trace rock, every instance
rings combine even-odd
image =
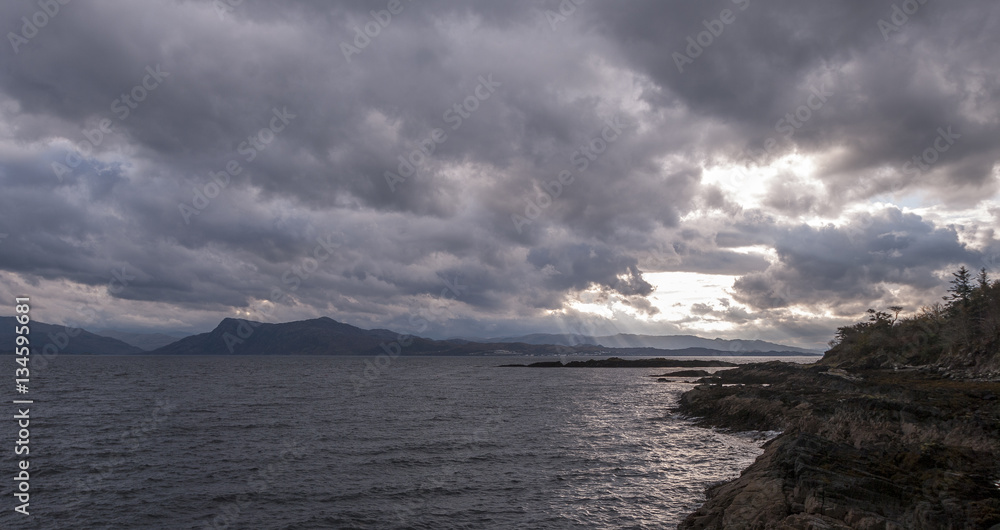
[[[604,359],[590,359],[586,361],[571,361],[564,364],[560,361],[544,361],[532,363],[526,366],[534,368],[540,367],[545,368],[556,367],[581,368],[651,368],[704,367],[737,367],[737,364],[725,361],[696,359],[684,360],[657,358],[633,359],[623,359],[615,357]],[[524,364],[509,364],[502,367],[524,367]],[[708,372],[696,371],[700,374],[708,375]]]
[[[707,377],[711,375],[710,373],[704,370],[683,370],[651,376],[652,377]]]
[[[949,380],[930,370],[869,370],[858,373],[833,373],[811,366],[764,363],[718,372],[711,378],[681,396],[676,412],[698,419],[700,425],[740,430],[780,430],[784,432],[764,445],[765,452],[737,479],[708,489],[706,503],[679,525],[679,529],[772,528],[833,528],[889,529],[988,528],[1000,524],[1000,489],[993,483],[1000,475],[1000,408],[985,396],[1000,394],[1000,382]]]
[[[554,367],[559,368],[566,366],[560,361],[544,361],[542,362],[537,362],[529,364],[528,367],[539,368],[539,367],[546,368],[550,368]]]

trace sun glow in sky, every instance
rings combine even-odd
[[[617,313],[623,313],[650,323],[675,323],[699,332],[731,331],[736,327],[731,323],[720,320],[699,319],[694,321],[690,320],[692,306],[698,304],[721,310],[728,308],[746,308],[731,299],[731,288],[737,276],[727,275],[704,274],[691,272],[662,272],[644,274],[644,278],[655,287],[648,299],[658,312],[652,315],[641,312],[618,299],[610,299],[602,297],[599,290],[592,289],[580,294],[579,299],[570,303],[569,307],[577,311],[611,318]]]

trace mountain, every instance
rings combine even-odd
[[[381,343],[395,340],[397,335],[387,330],[365,330],[323,317],[316,319],[276,324],[263,323],[226,318],[210,332],[190,336],[156,349],[152,353],[159,355],[189,355],[222,354],[257,355],[266,354],[280,355],[347,354],[374,354]]]
[[[128,355],[145,353],[142,349],[113,338],[102,336],[77,328],[78,334],[70,337],[65,326],[53,325],[37,321],[32,321],[28,324],[30,345],[32,354],[39,353],[53,354],[52,348],[45,349],[50,343],[56,348],[55,352],[62,354],[83,354]],[[0,352],[14,352],[16,334],[15,327],[19,326],[14,317],[0,317]]]
[[[609,348],[654,348],[662,350],[682,350],[692,348],[701,348],[723,352],[730,355],[742,355],[752,353],[793,352],[807,355],[818,354],[822,352],[756,340],[742,340],[708,339],[691,335],[675,335],[659,336],[628,334],[619,334],[608,336],[591,337],[582,335],[554,334],[544,334],[540,333],[516,337],[482,339],[482,342],[521,342],[531,344],[555,344],[569,346],[585,344],[603,346]]]
[[[327,317],[310,320],[273,324],[246,321],[227,318],[210,332],[184,338],[150,352],[157,355],[217,355],[221,354],[254,355],[375,355],[381,353],[412,355],[454,355],[499,354],[553,355],[571,353],[595,353],[603,350],[597,347],[574,348],[568,352],[556,345],[538,345],[493,343],[487,344],[463,341],[441,341],[414,337],[404,346],[399,345],[400,334],[384,329],[367,330],[335,321]]]
[[[506,339],[490,339],[483,341],[456,339],[441,341],[413,336],[405,346],[398,345],[400,334],[384,329],[366,330],[323,317],[311,320],[274,324],[270,324],[226,318],[213,331],[178,339],[169,335],[128,333],[104,330],[97,334],[82,330],[74,337],[65,336],[66,327],[36,322],[30,322],[32,352],[39,351],[51,342],[62,354],[92,354],[125,355],[149,353],[159,355],[376,355],[382,353],[410,355],[530,355],[541,356],[564,355],[692,356],[713,356],[744,355],[764,351],[773,355],[798,355],[809,351],[758,341],[744,341],[751,346],[740,349],[729,345],[740,341],[711,340],[685,336],[659,337],[624,335],[596,338],[579,335],[538,334]],[[15,317],[0,317],[0,352],[13,352]],[[712,346],[684,346],[673,348],[657,348],[648,344],[689,344],[682,341],[658,341],[654,339],[673,339],[678,337],[697,340]],[[160,347],[152,348],[159,341]],[[766,351],[761,344],[769,346]]]
[[[607,347],[648,347],[662,349],[704,348],[730,352],[734,354],[741,354],[755,352],[797,352],[805,354],[818,354],[822,352],[778,344],[760,340],[749,340],[737,339],[729,340],[717,338],[709,339],[691,335],[679,335],[657,336],[626,334],[618,334],[610,336],[598,337],[593,338],[597,343]]]
[[[113,338],[139,348],[145,351],[151,351],[177,341],[184,337],[177,336],[173,336],[161,333],[133,333],[117,331],[117,330],[104,329],[96,331],[95,334],[106,337]]]
[[[471,338],[467,340],[491,343],[515,343],[538,344],[552,344],[568,346],[585,345],[600,345],[594,337],[582,335],[574,334],[535,333],[521,336],[497,338],[481,339]]]
[[[673,357],[688,356],[707,357],[730,356],[793,356],[814,355],[810,353],[802,353],[802,351],[780,350],[772,350],[764,352],[750,350],[730,351],[707,348],[694,347],[675,349],[664,349],[645,347],[638,347],[608,348],[599,347],[606,351],[617,355],[640,356],[660,356],[667,355]]]
[[[580,343],[572,346],[518,341],[484,343],[460,339],[440,340],[412,337],[406,345],[399,346],[400,334],[384,329],[366,330],[324,317],[310,320],[275,324],[260,323],[227,318],[210,332],[184,338],[149,353],[160,355],[375,355],[382,353],[409,355],[532,355],[541,356],[564,355],[721,356],[746,354],[750,351],[733,351],[695,347],[666,350],[646,346],[616,348]],[[799,351],[783,350],[771,354],[798,355]],[[534,340],[543,340],[546,335],[537,335]]]

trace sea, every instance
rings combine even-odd
[[[706,486],[735,478],[762,453],[761,444],[778,433],[729,433],[695,426],[691,420],[671,412],[681,394],[693,386],[679,379],[659,383],[656,376],[674,368],[512,368],[499,365],[535,362],[541,358],[497,357],[380,357],[211,356],[199,357],[131,356],[60,356],[32,369],[28,394],[5,393],[33,404],[6,403],[0,427],[0,528],[283,529],[356,528],[672,528],[702,503]],[[28,480],[15,481],[22,460],[28,461]],[[712,358],[744,363],[762,358]],[[784,357],[784,361],[811,362],[816,358]],[[26,481],[29,497],[16,498]],[[30,453],[15,454],[24,445]]]

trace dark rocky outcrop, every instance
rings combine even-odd
[[[898,320],[900,307],[889,308],[894,314],[870,309],[868,321],[840,328],[823,360],[810,366],[777,362],[748,365],[715,373],[681,396],[678,410],[705,425],[737,430],[780,430],[784,432],[765,446],[765,453],[736,480],[708,488],[706,503],[679,526],[683,529],[859,528],[864,529],[1000,529],[1000,355],[1000,282],[990,282],[984,269],[974,287],[965,267],[955,274],[947,304],[928,307],[916,316]]]
[[[710,376],[710,373],[704,370],[682,370],[658,375],[650,376],[653,377],[705,377]]]
[[[780,430],[785,432],[765,445],[765,453],[735,481],[714,486],[707,491],[708,501],[679,526],[684,529],[849,528],[893,529],[988,528],[1000,522],[1000,415],[1000,382],[953,380],[931,370],[875,370],[851,372],[819,365],[802,366],[777,362],[751,365],[717,373],[680,397],[679,412],[696,417],[701,425],[738,430]]]

